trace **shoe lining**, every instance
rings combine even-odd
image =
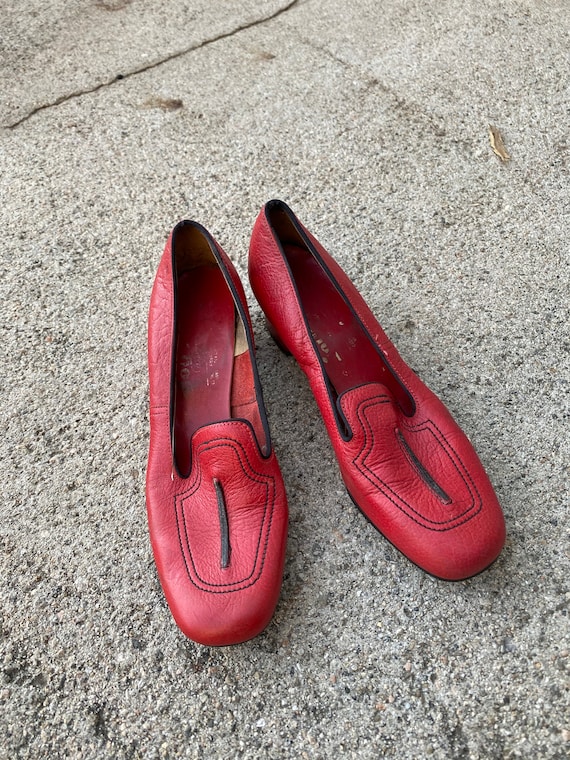
[[[176,241],[175,256],[177,276],[176,316],[177,320],[174,366],[173,411],[173,443],[175,463],[179,473],[187,477],[191,467],[191,438],[198,428],[212,423],[239,418],[247,420],[252,426],[261,452],[266,456],[269,446],[258,402],[251,356],[244,325],[227,282],[207,239],[199,229],[189,225],[180,231]]]
[[[180,473],[186,474],[190,471],[191,439],[195,431],[202,426],[227,419],[231,416],[230,404],[235,338],[235,311],[233,299],[220,269],[212,266],[202,266],[179,274],[178,279],[178,323],[175,368],[174,447],[177,467]]]
[[[383,383],[406,412],[410,406],[410,400],[398,379],[373,343],[356,316],[321,265],[306,248],[292,244],[284,244],[284,250],[292,272],[311,334],[331,385],[338,396],[350,389],[368,383]]]

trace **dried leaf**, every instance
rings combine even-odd
[[[257,51],[257,56],[258,60],[267,61],[273,60],[276,56],[272,53],[268,51],[262,50]]]
[[[116,11],[121,10],[131,4],[134,0],[99,0],[95,4],[96,6],[108,11]]]
[[[144,107],[149,108],[158,108],[167,111],[172,111],[180,109],[183,107],[183,101],[179,99],[167,99],[159,97],[151,97],[144,103]]]
[[[501,132],[495,127],[489,124],[489,134],[490,142],[493,152],[504,162],[510,160],[510,156],[505,147]]]

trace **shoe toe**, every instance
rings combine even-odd
[[[352,437],[339,448],[339,458],[345,481],[352,498],[373,523],[403,554],[432,575],[449,580],[459,580],[477,574],[494,561],[503,546],[505,534],[503,515],[489,480],[471,444],[438,400],[432,398],[429,417],[418,411],[413,419],[405,417],[382,386],[373,384],[355,389],[341,398],[341,410],[351,429]]]
[[[287,503],[281,475],[274,454],[263,460],[256,449],[250,429],[245,422],[232,421],[202,429],[194,436],[192,451],[193,464],[192,476],[187,479],[176,478],[171,493],[165,496],[161,489],[151,494],[150,515],[160,514],[165,529],[159,528],[157,520],[153,522],[153,547],[161,580],[168,602],[178,626],[190,638],[205,645],[216,646],[238,643],[253,637],[267,625],[277,604],[283,569],[287,530]]]

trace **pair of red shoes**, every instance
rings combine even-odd
[[[254,337],[243,288],[231,261],[210,234],[197,223],[185,221],[176,226],[167,243],[154,284],[149,315],[149,356],[151,437],[147,475],[147,504],[151,541],[162,587],[176,622],[189,638],[206,645],[235,644],[255,636],[269,623],[279,596],[285,554],[288,512],[282,476],[272,447],[255,358]],[[474,449],[442,403],[406,365],[347,276],[282,201],[271,201],[260,211],[251,239],[249,266],[250,283],[279,345],[294,356],[307,376],[325,422],[350,497],[379,531],[415,564],[441,579],[461,580],[481,572],[497,558],[505,539],[504,519],[494,491]]]

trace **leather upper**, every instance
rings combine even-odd
[[[443,404],[405,363],[352,283],[335,261],[283,203],[274,200],[264,207],[256,220],[250,244],[249,273],[252,288],[278,340],[295,358],[307,376],[333,445],[345,484],[353,500],[379,530],[412,561],[433,575],[447,580],[459,580],[476,574],[492,563],[501,551],[505,537],[504,518],[491,484],[471,444]],[[336,398],[299,298],[300,283],[296,281],[284,250],[284,244],[271,221],[274,209],[291,219],[311,254],[349,306],[364,333],[381,355],[391,377],[389,384],[383,376],[344,391]]]
[[[172,241],[177,229],[169,238],[156,275],[149,311],[148,352],[150,391],[150,442],[147,475],[147,509],[151,542],[162,587],[175,620],[183,632],[192,639],[206,645],[234,644],[253,637],[268,624],[279,596],[285,552],[288,514],[285,491],[280,470],[267,433],[263,453],[254,429],[248,420],[230,418],[199,427],[191,438],[191,468],[188,477],[181,477],[174,465],[172,445],[172,380],[175,325],[175,278],[173,274]],[[236,313],[243,315],[254,371],[256,388],[251,392],[257,399],[262,419],[266,422],[254,358],[253,335],[242,286],[234,267],[217,243],[208,236],[236,304]]]

